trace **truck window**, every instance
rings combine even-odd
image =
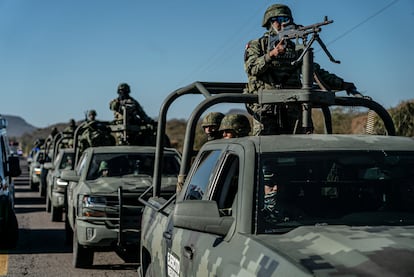
[[[226,156],[225,160],[218,173],[219,177],[216,184],[213,189],[213,198],[217,203],[221,214],[226,216],[230,216],[231,214],[233,202],[237,193],[239,176],[239,157],[233,154],[229,154],[231,155]]]
[[[201,200],[203,197],[209,185],[212,181],[214,177],[213,172],[217,164],[218,164],[221,152],[219,149],[214,151],[208,151],[204,152],[197,162],[196,168],[194,172],[190,177],[187,188],[184,198],[186,200]]]
[[[331,152],[296,153],[292,155],[273,154],[263,157],[261,180],[262,196],[259,200],[262,216],[266,223],[271,229],[285,227],[293,224],[297,227],[301,225],[315,224],[377,225],[410,221],[414,220],[414,175],[412,169],[414,165],[414,152],[346,152],[337,151]]]

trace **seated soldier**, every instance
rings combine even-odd
[[[98,171],[98,176],[101,177],[108,177],[109,175],[109,169],[108,162],[104,161],[101,161]]]
[[[249,119],[245,115],[241,114],[229,114],[225,116],[224,117],[220,124],[219,131],[223,133],[223,138],[227,139],[232,138],[236,138],[241,137],[248,136],[251,130]]]

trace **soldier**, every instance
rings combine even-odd
[[[68,126],[64,128],[63,132],[62,132],[64,136],[69,138],[68,142],[67,143],[67,147],[73,147],[73,138],[75,131],[77,127],[76,123],[74,119],[70,119],[69,124]]]
[[[248,87],[246,93],[256,93],[261,89],[288,89],[301,88],[301,76],[302,62],[292,65],[291,62],[296,60],[302,52],[302,50],[295,50],[295,43],[290,40],[285,41],[281,40],[272,50],[268,50],[269,35],[275,35],[285,27],[294,24],[291,11],[288,6],[280,4],[274,4],[267,8],[264,14],[262,26],[268,30],[261,38],[250,41],[246,46],[244,60],[244,64],[245,70],[248,76]],[[266,134],[292,133],[297,120],[300,116],[301,106],[291,106],[287,109],[286,105],[270,105],[248,104],[247,107],[250,113],[254,115],[253,126],[253,135]],[[319,83],[323,83],[326,88],[337,90],[345,90],[348,92],[355,90],[355,84],[346,82],[342,79],[322,69],[318,64],[314,63],[314,72]]]
[[[227,114],[222,120],[220,126],[219,131],[221,131],[223,135],[223,138],[227,139],[230,138],[234,138],[248,136],[248,135],[251,130],[249,119],[244,115],[242,114]]]
[[[80,152],[83,152],[87,148],[93,146],[109,146],[115,144],[115,138],[109,133],[111,132],[110,128],[103,123],[97,120],[96,119],[97,114],[95,110],[90,110],[88,113],[88,118],[82,127],[80,138]]]
[[[101,161],[98,171],[98,175],[101,177],[108,177],[109,175],[109,167],[107,162],[105,161]]]
[[[278,221],[279,216],[279,212],[276,208],[276,200],[278,188],[277,179],[276,175],[273,171],[269,170],[268,166],[264,165],[263,168],[263,173],[264,195],[264,200],[263,213],[266,221],[274,223]]]
[[[92,122],[96,121],[96,118],[97,114],[95,110],[90,110],[88,113],[87,122]]]
[[[75,131],[77,127],[76,123],[74,119],[70,119],[69,124],[65,129],[64,127],[63,133],[66,134],[73,135],[73,134]]]
[[[123,123],[123,118],[124,110],[122,109],[127,109],[127,122],[131,124],[136,124],[141,125],[153,123],[153,121],[145,112],[139,103],[135,99],[130,96],[130,86],[126,83],[120,83],[117,89],[118,97],[112,100],[109,105],[110,109],[114,111],[114,116],[116,124]]]
[[[224,114],[220,112],[211,112],[205,116],[203,120],[201,125],[204,131],[207,136],[207,140],[209,141],[211,140],[223,138],[222,132],[219,131],[220,124],[223,118],[224,118]]]

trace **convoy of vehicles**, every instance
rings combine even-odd
[[[126,121],[116,127],[99,121],[99,125],[117,132],[120,145],[79,147],[81,126],[74,132],[72,150],[52,148],[53,163],[41,165],[48,156],[40,150],[30,165],[30,187],[38,183],[41,170],[48,170],[46,209],[52,213],[52,221],[61,221],[64,210],[67,239],[71,239],[73,244],[73,266],[79,268],[92,266],[95,251],[114,251],[125,261],[140,261],[138,274],[142,276],[413,276],[414,270],[411,264],[414,251],[414,142],[412,138],[396,137],[393,122],[386,110],[370,98],[356,92],[346,97],[337,97],[334,91],[316,89],[313,85],[313,56],[311,44],[317,40],[330,59],[334,59],[316,34],[300,56],[303,62],[303,89],[258,90],[256,94],[243,94],[246,83],[193,83],[170,94],[161,106],[157,132],[153,130],[154,125],[142,131],[140,126],[128,126]],[[324,121],[325,134],[299,134],[255,136],[207,141],[198,152],[194,150],[195,130],[201,116],[210,107],[224,103],[283,105],[301,107],[300,130],[312,130],[312,109],[321,109]],[[388,136],[368,135],[332,135],[331,106],[364,107],[377,114],[381,120]],[[167,110],[177,98],[191,94],[200,94],[206,98],[196,107],[188,120],[183,150],[181,155],[174,149],[164,147],[170,143],[165,133]],[[150,137],[149,145],[156,132],[156,146],[131,146],[129,142]],[[67,170],[63,163],[67,156],[73,157],[74,163]],[[3,179],[17,174],[5,169]],[[13,168],[14,164],[3,161],[3,167]],[[133,137],[136,130],[141,132],[141,137]],[[317,33],[320,29],[313,28],[312,32]],[[127,119],[126,107],[123,116]]]

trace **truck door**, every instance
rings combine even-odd
[[[208,200],[216,202],[220,217],[224,217],[231,218],[233,223],[235,220],[235,214],[232,209],[238,188],[239,172],[239,157],[233,153],[225,152],[218,154],[213,151],[204,161],[204,166],[198,161],[198,166],[192,173],[190,177],[186,182],[184,199],[182,202],[188,202],[191,208],[193,206],[195,211],[201,206],[193,205],[189,201],[199,202],[193,200]],[[227,260],[220,254],[231,250],[229,242],[223,242],[224,237],[229,237],[229,234],[219,235],[213,232],[198,229],[197,227],[191,228],[186,228],[174,227],[172,231],[172,243],[167,255],[168,273],[172,272],[171,276],[206,276],[215,272],[217,265]],[[203,209],[198,212],[203,215]]]

